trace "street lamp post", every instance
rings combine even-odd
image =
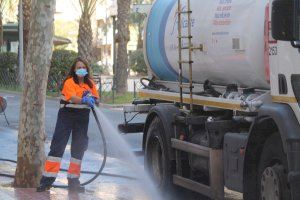
[[[18,24],[19,26],[18,30],[19,34],[19,56],[18,54],[19,60],[19,71],[20,85],[23,87],[24,68],[24,59],[23,57],[24,53],[23,48],[24,50],[23,43],[23,13],[22,0],[19,0],[19,14],[18,12],[19,22]]]
[[[113,102],[114,104],[114,100],[115,86],[115,80],[116,64],[116,37],[115,39],[116,33],[116,16],[114,15],[112,16],[113,22],[113,85],[112,89],[113,95]]]

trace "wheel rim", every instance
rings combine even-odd
[[[281,182],[281,177],[284,176],[283,171],[283,167],[278,165],[274,165],[276,166],[268,167],[266,168],[262,174],[261,179],[261,200],[279,200],[281,199],[282,189],[284,187]]]
[[[151,163],[150,166],[152,175],[155,182],[156,185],[159,186],[162,184],[163,178],[163,167],[162,158],[163,160],[162,150],[159,138],[158,137],[154,137],[151,143],[150,162]]]

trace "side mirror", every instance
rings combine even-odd
[[[299,50],[300,46],[300,41],[291,41],[291,45],[295,48],[298,48]]]
[[[293,41],[297,40],[294,36],[294,25],[294,16],[296,15],[294,11],[294,1],[300,1],[298,0],[274,0],[272,4],[272,14],[271,18],[272,22],[271,21],[272,31],[272,37],[276,40],[289,41]]]

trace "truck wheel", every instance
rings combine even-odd
[[[167,143],[164,134],[164,129],[163,125],[161,121],[158,117],[155,117],[151,123],[148,130],[147,134],[145,150],[145,167],[158,189],[162,190],[170,189],[171,183],[171,175],[172,171],[171,167],[171,163],[168,152]]]
[[[291,200],[291,195],[288,184],[287,177],[288,169],[286,156],[283,151],[282,142],[280,137],[278,133],[274,133],[271,137],[267,139],[262,152],[258,169],[258,180],[257,178],[258,186],[257,190],[258,192],[260,200]]]

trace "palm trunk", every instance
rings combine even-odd
[[[78,56],[84,59],[90,64],[91,64],[92,58],[92,42],[93,38],[91,24],[91,20],[88,14],[86,13],[82,13],[79,24],[78,45]]]
[[[53,43],[53,26],[55,6],[55,0],[32,0],[32,12],[27,56],[25,63],[24,85],[20,113],[18,143],[18,159],[14,185],[17,187],[36,187],[38,184],[41,176],[43,163],[45,158],[44,146],[45,134],[44,122],[45,114],[45,102],[47,81],[50,65],[50,60],[52,55]]]
[[[130,7],[131,0],[117,0],[118,8],[118,14],[117,27],[118,33],[116,37],[116,41],[118,44],[117,52],[116,75],[115,81],[116,85],[116,92],[120,94],[125,93],[127,90],[127,86],[128,70],[129,66],[128,62],[127,45],[128,42],[130,38],[130,35],[128,23]]]
[[[2,47],[4,43],[3,38],[3,14],[4,13],[0,12],[0,52],[2,52]]]
[[[142,49],[143,47],[142,33],[143,29],[143,24],[142,23],[138,23],[138,36],[137,49]]]

